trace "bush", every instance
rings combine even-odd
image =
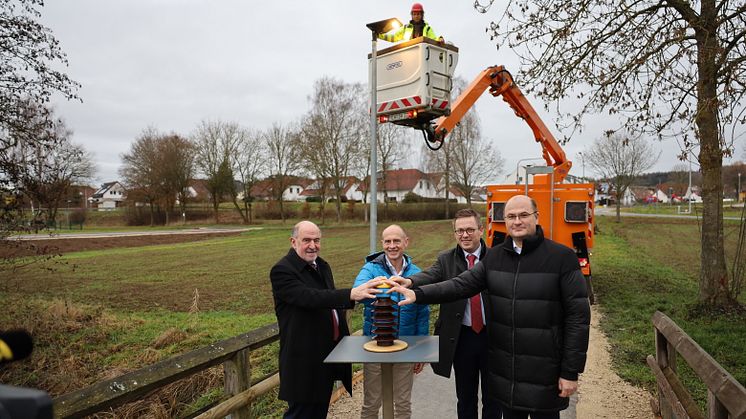
[[[72,211],[69,215],[69,224],[71,225],[75,224],[76,225],[82,225],[86,221],[87,215],[87,210],[84,208],[79,208]]]

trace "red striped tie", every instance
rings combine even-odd
[[[482,315],[481,293],[470,298],[470,303],[472,328],[476,334],[480,333],[484,326]],[[467,255],[468,267],[470,270],[475,264],[476,256],[472,254]]]
[[[339,338],[340,333],[339,330],[339,324],[336,311],[335,309],[332,309],[332,314],[333,334],[333,340],[336,342]]]

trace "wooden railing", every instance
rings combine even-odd
[[[230,398],[200,415],[199,418],[218,418],[230,413],[234,419],[250,418],[250,404],[257,397],[266,393],[279,384],[279,375],[275,373],[254,383],[250,383],[251,369],[249,358],[250,352],[276,341],[279,337],[277,324],[272,324],[229,339],[224,340],[190,352],[170,358],[146,367],[106,381],[99,382],[83,389],[57,397],[54,401],[55,417],[67,418],[85,416],[143,398],[155,390],[178,380],[195,374],[222,363],[224,370],[224,391]]]
[[[705,351],[667,316],[657,311],[652,318],[655,330],[656,356],[648,355],[647,362],[655,375],[658,386],[657,399],[650,400],[654,413],[666,419],[672,418],[715,419],[746,419],[746,389],[725,370]],[[677,375],[676,360],[677,352],[708,388],[707,413],[701,411]]]

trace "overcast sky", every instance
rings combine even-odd
[[[52,29],[69,59],[68,75],[83,85],[79,93],[84,103],[56,101],[56,111],[74,131],[74,141],[82,144],[94,154],[98,168],[97,183],[118,179],[119,157],[144,128],[152,125],[161,131],[189,135],[203,119],[234,121],[248,127],[266,129],[274,122],[289,123],[309,110],[308,98],[315,80],[328,75],[345,81],[368,83],[367,55],[371,50],[370,33],[364,24],[393,16],[408,20],[411,1],[351,1],[139,0],[69,0],[45,2],[42,22]],[[485,15],[474,11],[471,0],[432,0],[424,2],[425,19],[440,34],[460,48],[456,75],[471,81],[484,67],[501,64],[517,72],[518,60],[506,49],[497,50],[484,29],[497,14],[496,8]],[[493,140],[506,162],[504,173],[514,169],[519,159],[542,156],[529,128],[500,100],[487,94],[476,104],[485,137]],[[574,163],[573,174],[580,175],[583,167],[578,154],[603,132],[602,118],[595,118],[583,133],[574,137],[564,150]],[[655,143],[664,153],[653,170],[670,170],[676,162],[677,146],[673,143]],[[535,98],[528,98],[558,138],[553,115],[544,111],[544,104]],[[419,167],[418,162],[410,160],[409,167]],[[379,49],[391,45],[380,40]]]

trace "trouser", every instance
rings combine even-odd
[[[488,352],[487,332],[485,328],[477,335],[470,326],[462,326],[454,355],[453,367],[455,378],[457,401],[457,413],[459,419],[476,419],[478,415],[478,391],[481,377],[482,409],[482,419],[500,418],[501,406],[495,399],[491,398],[488,389],[488,368],[487,364]]]
[[[325,419],[328,413],[329,403],[304,403],[288,401],[288,408],[283,417],[285,419]]]
[[[502,411],[503,419],[526,419],[530,416],[531,419],[559,419],[560,415],[559,411],[551,412],[535,412],[521,411],[509,409],[502,405]]]
[[[413,383],[414,372],[413,371],[414,365],[410,363],[392,364],[393,386],[394,418],[398,419],[407,419],[411,417],[411,398]],[[382,404],[382,391],[381,368],[380,364],[364,364],[364,396],[363,405],[361,413],[361,419],[378,418],[378,413]]]

